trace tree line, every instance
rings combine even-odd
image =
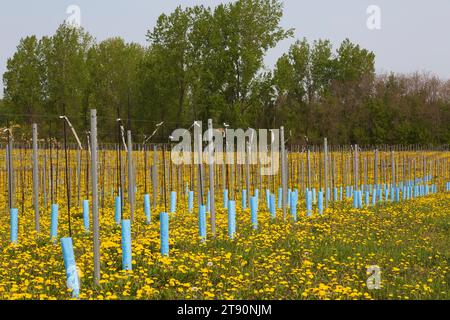
[[[138,137],[153,132],[157,123],[164,121],[164,128],[154,140],[166,141],[171,130],[181,127],[189,127],[194,120],[214,119],[216,127],[226,123],[235,128],[274,128],[284,125],[292,143],[318,143],[326,136],[331,143],[387,144],[450,143],[450,82],[426,73],[376,75],[375,70],[375,54],[346,39],[335,49],[329,40],[309,41],[305,39],[295,41],[287,52],[280,57],[271,70],[264,65],[264,58],[268,50],[276,46],[279,41],[293,37],[293,29],[286,30],[280,26],[283,10],[282,2],[275,0],[241,0],[211,8],[203,6],[176,8],[171,14],[162,14],[158,19],[155,27],[147,32],[147,46],[127,42],[119,37],[98,42],[84,29],[62,23],[53,35],[40,38],[29,36],[21,40],[14,55],[7,62],[7,71],[3,74],[4,98],[0,103],[0,114],[2,125],[18,124],[24,127],[34,122],[39,123],[41,137],[61,137],[61,122],[56,120],[59,115],[67,115],[77,130],[81,132],[89,129],[89,109],[97,108],[99,116],[99,138],[108,141],[113,141],[117,131],[117,117]]]

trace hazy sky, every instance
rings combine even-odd
[[[392,71],[405,73],[417,71],[429,71],[443,78],[450,78],[450,0],[338,0],[284,0],[284,15],[281,24],[286,28],[295,28],[295,38],[306,38],[310,40],[321,38],[330,39],[335,47],[346,37],[364,47],[376,53],[376,67],[378,72]],[[69,15],[66,11],[69,5],[77,5],[81,10],[81,25],[99,40],[114,36],[122,36],[125,40],[146,44],[145,33],[154,26],[157,18],[162,13],[169,13],[178,5],[188,6],[201,4],[212,7],[227,0],[151,0],[128,0],[124,1],[90,0],[42,0],[38,1],[20,0],[0,0],[0,75],[5,71],[7,58],[13,55],[20,38],[33,34],[39,37],[52,34],[56,29]],[[377,5],[381,11],[381,30],[369,30],[366,23],[370,15],[366,11],[370,5]],[[266,60],[267,66],[271,67],[279,56],[286,51],[296,39],[292,38],[282,42],[268,53]]]

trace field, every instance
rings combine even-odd
[[[84,299],[449,299],[450,192],[443,190],[404,199],[402,188],[401,198],[394,201],[387,195],[373,205],[371,200],[356,209],[351,195],[337,195],[337,202],[331,194],[329,206],[320,213],[317,207],[319,200],[315,200],[310,216],[302,194],[298,203],[296,217],[289,213],[285,220],[280,206],[271,214],[261,194],[258,201],[258,229],[252,225],[250,208],[242,209],[240,192],[236,191],[236,234],[230,238],[228,211],[223,205],[222,190],[216,190],[216,237],[211,236],[210,214],[206,213],[207,229],[206,239],[199,236],[199,219],[197,203],[189,213],[187,196],[183,188],[184,183],[192,184],[196,167],[181,172],[177,167],[168,165],[175,174],[165,184],[160,171],[158,177],[158,185],[179,190],[175,213],[169,213],[170,255],[160,255],[160,212],[167,211],[162,197],[151,207],[151,223],[143,210],[143,190],[150,181],[141,171],[151,157],[136,151],[134,157],[136,188],[134,218],[131,229],[132,270],[123,270],[121,228],[115,216],[114,197],[114,162],[115,152],[99,151],[101,164],[100,173],[111,171],[100,178],[101,193],[99,210],[101,278],[99,286],[94,285],[92,221],[90,227],[86,227],[82,209],[77,200],[77,178],[83,193],[89,177],[83,168],[76,177],[76,152],[70,153],[71,227],[67,214],[63,166],[51,168],[54,164],[41,162],[40,166],[60,173],[59,188],[46,186],[47,206],[43,205],[41,194],[40,231],[36,233],[31,184],[31,165],[27,166],[26,149],[15,154],[16,163],[23,163],[16,168],[16,200],[19,204],[18,240],[12,244],[10,238],[10,216],[4,213],[0,218],[0,247],[2,251],[0,262],[0,299],[71,299],[71,290],[67,288],[65,267],[59,237],[67,237],[72,234],[74,253],[80,284],[79,298]],[[306,178],[303,163],[306,154],[291,153],[288,163],[292,169],[289,185],[302,191]],[[57,237],[50,239],[51,220],[50,195],[52,191],[59,206]],[[444,152],[426,154],[441,164],[437,183],[443,183],[448,155]],[[370,276],[367,272],[369,266],[379,266],[380,289],[369,289],[367,283]],[[320,154],[313,154],[312,185],[319,185],[322,178],[320,171]],[[347,170],[331,170],[330,181],[337,186],[344,180],[352,181]],[[250,181],[269,187],[280,181],[255,178],[256,169],[250,171]],[[361,180],[373,180],[372,168],[366,165],[361,170]],[[399,152],[394,159],[395,164],[406,157],[417,158],[417,154]],[[129,218],[131,208],[124,202],[123,219]],[[381,165],[379,169],[388,180],[388,168]],[[372,154],[368,152],[360,155],[365,164]],[[241,188],[244,181],[245,171],[242,167]],[[393,177],[401,177],[401,169]],[[164,158],[159,152],[157,162]],[[2,198],[7,203],[7,191]],[[222,177],[218,166],[216,175]],[[385,153],[386,160],[392,154]],[[240,184],[235,181],[237,191]],[[423,174],[418,170],[413,174]]]

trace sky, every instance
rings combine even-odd
[[[450,30],[450,0],[444,0],[314,0],[284,0],[284,15],[280,24],[286,29],[293,28],[296,36],[281,42],[267,53],[265,63],[268,68],[272,68],[278,57],[285,53],[296,39],[306,38],[311,41],[317,39],[329,39],[336,48],[346,38],[374,52],[376,56],[376,69],[378,73],[394,72],[409,73],[417,71],[433,73],[444,79],[450,79],[450,43],[448,34]],[[112,37],[119,36],[130,42],[136,42],[146,45],[146,32],[154,27],[158,16],[162,13],[170,13],[179,5],[185,6],[202,5],[213,7],[220,3],[231,2],[224,0],[122,0],[118,1],[98,0],[42,0],[38,1],[20,0],[0,0],[0,74],[5,73],[7,59],[13,55],[21,38],[34,34],[39,37],[53,34],[59,25],[73,14],[67,12],[69,6],[75,5],[79,7],[81,25],[99,41]],[[3,84],[0,80],[0,97],[3,97]]]

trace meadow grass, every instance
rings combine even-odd
[[[227,235],[227,212],[217,203],[217,237],[212,240],[208,223],[208,239],[202,244],[198,235],[198,212],[188,213],[183,199],[179,200],[177,212],[170,215],[170,257],[161,257],[159,249],[159,208],[153,212],[151,225],[146,225],[143,209],[138,206],[132,228],[133,272],[121,271],[121,229],[114,221],[114,209],[110,206],[101,211],[101,287],[93,287],[93,269],[92,234],[83,231],[81,209],[76,209],[72,219],[75,256],[81,279],[81,299],[449,299],[450,233],[450,194],[446,193],[396,203],[390,202],[361,209],[353,209],[351,201],[333,204],[321,216],[315,211],[312,217],[305,217],[305,208],[299,208],[298,221],[283,221],[281,210],[277,211],[277,219],[271,220],[264,201],[260,200],[258,231],[251,229],[250,211],[237,208],[237,234],[233,241]],[[33,223],[34,213],[28,200],[25,212],[19,216],[19,243],[11,246],[9,238],[9,214],[0,216],[0,299],[70,299],[70,294],[66,286],[64,265],[59,240],[54,244],[49,240],[50,211],[42,209],[41,233],[37,237]],[[381,289],[369,290],[366,283],[368,278],[367,267],[375,264],[381,269]],[[61,205],[59,217],[59,237],[68,236],[65,208]]]

